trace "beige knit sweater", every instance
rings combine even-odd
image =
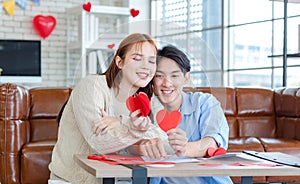
[[[51,173],[73,184],[80,184],[87,183],[89,184],[96,183],[95,177],[85,171],[76,164],[73,159],[73,154],[104,154],[117,152],[129,146],[143,138],[151,138],[160,137],[164,142],[167,152],[172,152],[172,150],[168,144],[166,135],[157,125],[151,125],[150,129],[144,133],[130,128],[129,121],[129,112],[126,107],[126,104],[121,102],[116,103],[113,90],[107,87],[105,76],[95,75],[84,77],[73,90],[69,100],[64,110],[59,126],[58,139],[53,151],[52,160],[49,166]],[[103,108],[109,115],[118,116],[122,113],[122,125],[111,130],[106,135],[94,135],[92,129],[93,121],[101,118],[100,108]]]

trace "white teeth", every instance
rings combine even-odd
[[[147,77],[149,75],[146,73],[137,73],[137,75],[143,77]]]
[[[168,94],[172,93],[172,90],[164,90],[161,92]]]

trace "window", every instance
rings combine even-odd
[[[168,44],[172,44],[187,52],[191,59],[192,63],[191,77],[194,86],[256,86],[272,88],[282,86],[283,84],[283,58],[279,56],[283,54],[283,29],[284,3],[279,1],[263,0],[176,0],[169,1],[165,0],[152,0],[152,20],[156,20],[152,27],[152,35],[159,40],[159,47]],[[288,7],[287,52],[292,54],[300,51],[299,41],[300,37],[300,4],[292,3],[288,3]],[[287,59],[287,86],[299,86],[300,73],[298,72],[300,65],[300,58],[295,57]],[[273,56],[278,54],[278,58]]]

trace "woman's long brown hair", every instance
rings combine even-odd
[[[125,58],[126,54],[133,46],[140,47],[143,43],[148,42],[155,47],[157,51],[157,47],[155,43],[150,35],[138,33],[134,33],[126,37],[120,44],[108,68],[104,73],[106,77],[107,83],[109,88],[110,88],[116,85],[116,78],[120,70],[116,64],[115,60],[118,55],[123,61]],[[150,100],[150,97],[151,99],[153,93],[153,89],[152,80],[144,87],[138,89],[137,93],[140,92],[145,92]]]

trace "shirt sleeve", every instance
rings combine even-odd
[[[208,95],[206,100],[204,100],[204,102],[201,106],[200,105],[202,114],[200,118],[200,128],[201,136],[202,138],[206,137],[210,137],[214,138],[217,143],[218,146],[227,149],[228,145],[229,129],[227,121],[223,111],[220,105],[220,102],[212,95]]]
[[[81,81],[75,88],[72,93],[72,106],[75,120],[82,135],[92,149],[97,153],[101,154],[105,154],[115,152],[121,150],[126,147],[133,144],[139,140],[144,136],[144,133],[137,130],[129,129],[128,124],[123,122],[120,126],[114,128],[103,135],[98,135],[94,134],[92,130],[93,126],[93,121],[101,118],[101,113],[100,109],[103,108],[106,112],[110,111],[111,102],[110,97],[110,93],[105,90],[103,81],[99,81],[99,76],[94,78],[89,78]]]

